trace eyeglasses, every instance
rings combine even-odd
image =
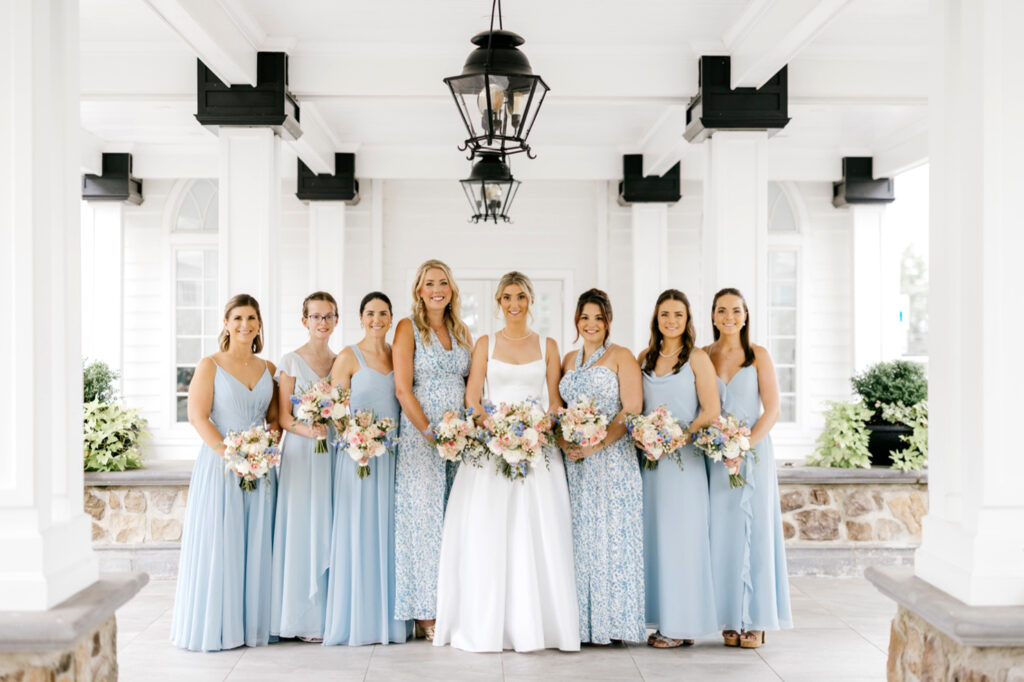
[[[307,315],[307,318],[316,324],[318,324],[322,321],[326,322],[331,323],[335,322],[338,318],[337,314],[332,314],[322,315],[315,313]]]

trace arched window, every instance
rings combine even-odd
[[[175,399],[173,422],[187,422],[187,392],[196,366],[201,358],[216,351],[216,337],[220,328],[217,237],[218,225],[218,186],[215,180],[201,179],[190,182],[180,196],[175,213],[170,217],[174,287],[174,358],[173,375]]]
[[[774,362],[778,379],[780,396],[780,423],[794,423],[798,420],[797,397],[798,350],[799,276],[800,251],[798,242],[792,239],[800,233],[795,211],[786,192],[779,183],[769,181],[767,193],[769,246],[767,251],[768,265],[768,283],[769,297],[768,338],[769,350]]]

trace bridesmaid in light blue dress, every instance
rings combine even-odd
[[[370,474],[363,480],[357,476],[357,464],[342,446],[335,445],[334,499],[335,497],[324,644],[353,646],[405,642],[411,631],[411,622],[393,619],[395,600],[394,551],[394,451],[369,460]],[[350,405],[353,412],[370,409],[378,419],[386,417],[395,420],[397,430],[400,408],[395,395],[391,349],[385,340],[392,323],[391,302],[384,293],[372,292],[363,298],[360,305],[360,321],[365,333],[358,345],[349,346],[340,353],[331,372],[332,383],[351,389]]]
[[[614,640],[643,641],[645,637],[643,543],[643,495],[637,455],[622,420],[626,414],[639,412],[642,407],[642,384],[640,368],[631,352],[621,346],[607,345],[612,313],[610,301],[603,291],[590,289],[579,297],[575,316],[577,331],[583,339],[582,350],[568,352],[563,361],[559,392],[568,406],[585,397],[594,400],[609,422],[607,435],[599,445],[584,448],[560,442],[569,460],[565,465],[571,502],[581,642],[607,644]]]
[[[224,328],[218,338],[221,351],[200,360],[189,387],[188,408],[189,421],[203,440],[191,478],[183,532],[170,640],[178,647],[195,651],[216,651],[245,645],[256,646],[267,645],[270,637],[271,562],[273,522],[276,493],[276,475],[273,468],[251,493],[242,490],[237,475],[226,473],[222,456],[224,436],[233,431],[241,431],[266,422],[276,430],[277,409],[273,365],[254,355],[263,348],[262,322],[257,301],[244,293],[230,299],[225,308]]]
[[[317,642],[323,637],[331,527],[333,458],[330,453],[314,453],[316,438],[328,438],[328,427],[295,421],[293,414],[299,408],[291,403],[291,396],[301,396],[311,385],[327,378],[335,356],[328,344],[338,321],[337,303],[328,292],[316,292],[304,299],[302,323],[309,330],[309,342],[281,359],[278,376],[281,426],[287,433],[283,442],[274,538],[271,635]]]
[[[670,648],[693,643],[693,639],[718,630],[711,564],[709,536],[708,481],[706,467],[691,443],[678,452],[679,462],[664,458],[656,468],[642,470],[644,497],[644,551],[646,575],[646,621],[658,630],[648,638],[648,644],[657,648]],[[714,367],[705,351],[694,348],[695,336],[689,300],[682,292],[669,288],[658,297],[652,319],[649,347],[637,357],[643,371],[644,414],[664,405],[689,433],[695,433],[720,415],[720,403]]]
[[[792,628],[788,580],[776,469],[769,432],[779,417],[778,386],[772,361],[766,349],[749,344],[748,306],[739,291],[728,287],[716,293],[712,308],[715,341],[707,350],[724,387],[722,413],[734,415],[749,424],[757,460],[746,458],[741,471],[748,484],[730,490],[726,466],[707,461],[710,491],[712,568],[714,574],[718,618],[726,645],[757,649],[765,642],[764,631]]]
[[[448,410],[464,407],[466,378],[469,372],[472,341],[468,328],[461,319],[459,293],[448,266],[438,260],[428,260],[418,268],[413,291],[413,316],[400,321],[396,329],[393,354],[396,394],[402,409],[395,484],[395,545],[396,603],[394,617],[400,620],[415,619],[418,633],[432,641],[437,598],[438,568],[445,506],[456,467],[440,459],[429,431]]]

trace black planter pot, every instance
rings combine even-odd
[[[895,451],[899,452],[905,450],[908,446],[900,436],[908,436],[913,433],[913,429],[901,424],[881,424],[873,425],[869,424],[867,427],[870,432],[868,447],[871,457],[871,465],[889,467],[892,463],[890,452]]]

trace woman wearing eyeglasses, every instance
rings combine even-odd
[[[339,319],[336,300],[327,292],[314,292],[303,301],[302,324],[308,329],[309,341],[280,360],[278,374],[280,423],[286,434],[283,440],[273,544],[273,572],[271,612],[271,635],[321,642],[324,630],[327,590],[327,573],[331,540],[333,461],[332,455],[314,452],[315,440],[328,437],[327,427],[299,422],[294,419],[291,397],[302,395],[314,383],[328,379],[335,357],[328,343]]]

